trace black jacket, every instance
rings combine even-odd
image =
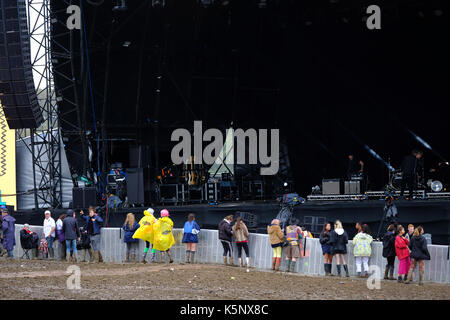
[[[412,259],[419,260],[430,260],[430,256],[429,252],[427,248],[427,243],[426,238],[422,235],[418,235],[420,236],[413,236],[410,241],[409,247],[411,250],[410,256]]]
[[[91,249],[90,239],[89,235],[86,229],[82,227],[80,227],[80,232],[81,238],[80,236],[80,241],[77,242],[77,250]]]
[[[395,234],[389,231],[383,236],[383,249],[382,256],[385,258],[391,257],[395,257],[396,256],[395,245]]]
[[[77,221],[76,219],[70,216],[67,216],[63,221],[63,229],[64,235],[66,240],[74,240],[80,237],[80,234]]]
[[[23,249],[31,249],[38,248],[39,238],[36,233],[28,233],[23,229],[21,230],[20,231],[20,242]]]
[[[334,229],[331,233],[329,243],[331,246],[331,252],[334,253],[339,253],[346,254],[347,252],[348,235],[347,235],[346,231],[342,229],[340,230],[343,230],[343,233],[339,235]]]
[[[224,220],[222,220],[219,224],[218,228],[219,234],[219,240],[232,241],[232,229],[231,224]]]
[[[418,162],[416,157],[415,156],[411,154],[411,155],[406,156],[403,160],[401,168],[404,175],[412,175],[416,173],[417,171]]]
[[[329,243],[331,236],[331,232],[329,231],[324,232],[326,233],[322,232],[321,231],[320,236],[319,240],[322,245],[326,244],[330,244]]]

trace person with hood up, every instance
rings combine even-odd
[[[163,253],[163,262],[165,259],[165,254],[166,252],[170,260],[169,263],[173,263],[173,259],[171,254],[170,249],[175,243],[175,240],[173,234],[173,221],[169,217],[169,211],[166,209],[162,209],[160,213],[161,217],[153,223],[153,229],[154,233],[153,246],[154,249]]]
[[[423,235],[424,231],[422,227],[418,226],[415,230],[410,242],[409,246],[411,250],[410,256],[412,261],[411,262],[411,266],[408,273],[407,280],[403,283],[409,284],[412,280],[417,263],[419,266],[419,285],[421,286],[423,285],[424,265],[424,260],[430,260],[430,254],[427,247],[427,240]]]
[[[274,219],[271,223],[267,228],[267,232],[269,236],[270,241],[273,252],[272,263],[272,270],[278,271],[280,266],[281,260],[282,251],[282,247],[284,240],[284,235],[282,230],[280,227],[280,220]]]
[[[149,208],[146,210],[144,210],[144,215],[139,222],[140,227],[135,232],[132,237],[134,239],[140,239],[144,241],[146,245],[144,251],[142,259],[142,263],[146,264],[146,257],[149,250],[150,244],[153,243],[154,236],[153,227],[153,223],[157,220],[154,216],[154,209]],[[156,250],[152,248],[152,254],[151,261],[155,263],[156,254]]]
[[[15,238],[15,223],[16,219],[8,214],[8,210],[6,208],[2,208],[2,214],[1,212],[2,217],[2,221],[3,243],[2,241],[3,248],[7,251],[9,259],[10,258],[14,258],[13,253],[14,247],[16,243]]]
[[[373,242],[373,238],[370,236],[368,226],[365,224],[363,224],[361,230],[353,239],[354,250],[354,254],[356,262],[356,266],[358,277],[368,277],[369,265],[368,266],[369,259],[371,255],[371,243]],[[365,274],[362,276],[361,264],[363,265]]]
[[[383,257],[387,259],[387,264],[385,268],[384,279],[387,280],[395,280],[394,275],[393,277],[394,271],[394,267],[396,254],[395,247],[395,236],[394,232],[396,227],[392,224],[389,225],[386,233],[383,237],[382,242],[383,240],[383,251],[382,253]],[[389,277],[387,276],[389,272]]]
[[[347,254],[347,250],[348,236],[345,230],[343,229],[342,224],[338,219],[334,225],[334,229],[331,233],[330,242],[332,255],[333,253],[336,258],[336,264],[337,270],[339,277],[341,274],[341,266],[340,262],[342,259],[342,266],[346,273],[346,277],[349,277],[348,267],[345,258],[345,254]]]

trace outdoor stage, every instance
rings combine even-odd
[[[266,227],[279,211],[280,205],[276,202],[251,201],[253,202],[230,202],[212,206],[208,204],[204,204],[177,206],[165,206],[170,212],[175,228],[182,228],[189,213],[195,213],[197,221],[201,228],[216,229],[218,224],[226,215],[235,213],[239,211],[248,212],[256,215],[258,228],[254,231],[261,233],[266,233]],[[351,239],[355,233],[354,223],[358,221],[368,224],[372,230],[372,236],[376,235],[380,221],[383,215],[384,200],[366,200],[362,201],[317,202],[309,201],[294,208],[294,216],[299,218],[302,223],[305,217],[325,217],[328,221],[341,220]],[[450,200],[415,200],[413,201],[395,201],[399,214],[399,222],[405,226],[410,223],[423,226],[426,233],[432,234],[432,244],[450,245]],[[108,211],[108,227],[120,227],[124,222],[126,213],[131,212],[136,214],[137,220],[142,217],[144,208],[122,208]],[[43,210],[37,211],[33,210],[19,211],[13,213],[17,224],[29,223],[31,225],[41,225],[43,220]],[[53,210],[52,216],[56,220],[58,216],[66,211],[66,209]],[[158,212],[164,207],[156,206],[154,211]],[[107,213],[102,213],[104,219]]]

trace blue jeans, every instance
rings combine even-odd
[[[14,258],[12,249],[11,251],[8,251],[8,254],[10,258]]]
[[[77,252],[77,240],[75,239],[71,240],[65,240],[66,246],[66,255],[69,255],[70,257],[70,251],[73,250],[73,252],[74,256]]]
[[[50,236],[49,236],[45,238],[48,244],[48,249],[52,249],[53,247],[53,243],[54,237]]]

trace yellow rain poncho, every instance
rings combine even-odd
[[[175,244],[175,240],[172,232],[173,224],[172,220],[168,217],[164,217],[159,219],[153,223],[153,228],[154,236],[153,249],[160,251],[165,251],[171,248]]]
[[[153,225],[156,220],[152,213],[147,210],[144,211],[144,216],[139,222],[140,226],[138,230],[137,229],[132,238],[137,239],[141,239],[141,240],[149,242],[153,244],[154,233],[153,229]]]

